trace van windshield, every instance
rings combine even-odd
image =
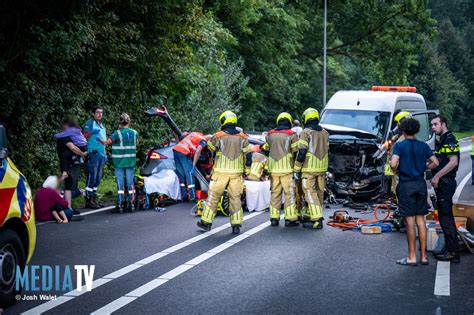
[[[385,138],[389,126],[390,114],[389,112],[373,111],[349,110],[327,109],[324,112],[321,118],[321,123],[323,124],[340,126],[360,130],[374,135],[381,138]]]

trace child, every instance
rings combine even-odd
[[[82,147],[86,147],[87,145],[87,141],[83,134],[81,129],[77,127],[67,127],[66,129],[54,135],[55,138],[59,138],[70,137],[73,143],[82,150],[81,146]]]

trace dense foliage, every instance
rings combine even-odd
[[[285,110],[297,116],[308,106],[322,108],[323,1],[253,0],[181,1],[159,0],[101,0],[61,1],[5,0],[0,3],[0,122],[7,124],[11,156],[35,185],[46,175],[58,169],[53,136],[62,117],[73,116],[82,123],[88,118],[90,108],[97,103],[105,108],[105,121],[110,130],[116,126],[119,112],[128,112],[142,137],[144,146],[162,141],[170,136],[170,132],[161,121],[145,118],[142,110],[159,103],[166,103],[173,117],[183,129],[211,132],[217,128],[216,118],[222,110],[231,109],[239,113],[240,125],[247,129],[260,131],[271,127],[278,112]],[[473,0],[441,1],[406,0],[396,1],[356,0],[329,1],[328,22],[328,96],[341,89],[367,89],[373,84],[417,86],[431,108],[438,108],[452,119],[454,129],[467,129],[473,113],[474,73],[472,26],[469,14],[474,9]]]

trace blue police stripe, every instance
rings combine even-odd
[[[23,216],[26,202],[27,191],[26,190],[25,179],[24,177],[20,175],[19,178],[17,188],[17,196],[20,209],[21,213],[21,216]]]
[[[8,165],[7,161],[8,160],[4,159],[2,161],[2,167],[0,169],[0,182],[2,182],[4,177],[5,176]]]

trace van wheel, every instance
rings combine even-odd
[[[9,229],[0,230],[0,307],[7,307],[15,302],[15,296],[20,293],[16,288],[15,282],[16,278],[16,265],[20,266],[20,269],[23,270],[26,262],[25,253],[22,243],[17,233]]]

